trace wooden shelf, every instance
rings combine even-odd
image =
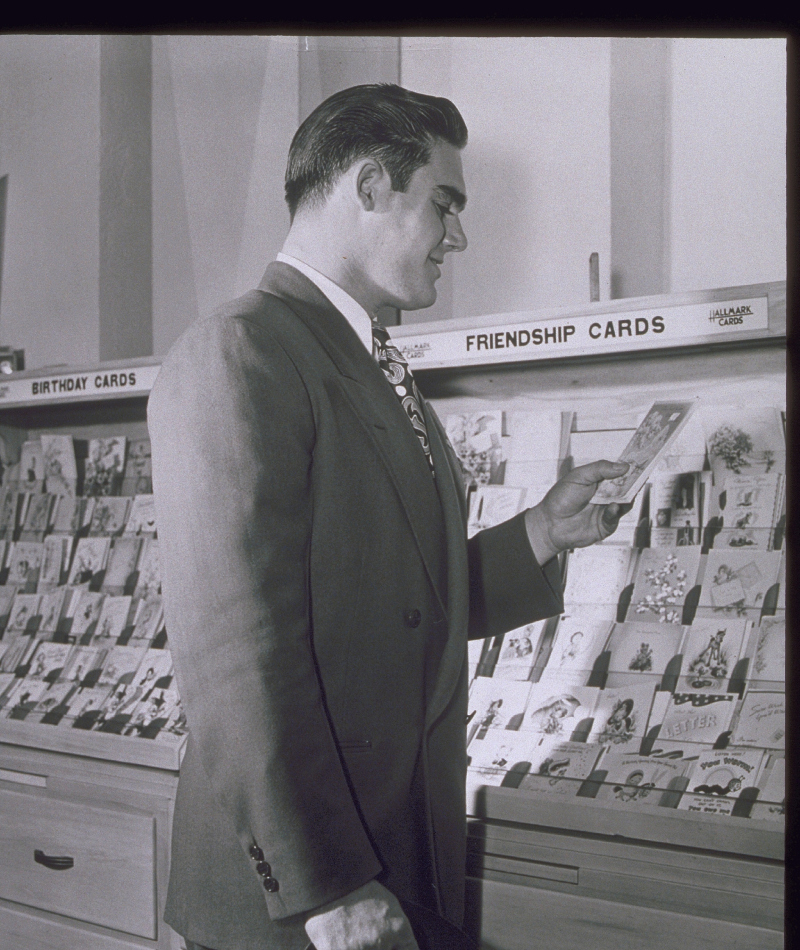
[[[56,752],[60,753],[178,772],[186,737],[176,737],[175,743],[87,731],[5,719],[0,722],[0,743]]]
[[[531,795],[520,789],[486,787],[479,795],[476,819],[507,822],[546,829],[549,833],[556,829],[583,834],[607,836],[627,840],[637,844],[645,842],[661,845],[782,861],[784,853],[784,823],[729,816],[698,814],[682,810],[643,805],[635,810],[613,802],[597,802],[588,798],[578,798],[561,801],[549,800],[540,795]]]

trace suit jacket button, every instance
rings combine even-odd
[[[258,861],[263,861],[264,857],[263,852],[261,848],[254,844],[249,847],[249,854],[252,859]]]
[[[270,893],[274,893],[278,891],[279,887],[278,881],[270,876],[268,876],[263,879],[263,885],[265,889]]]
[[[417,608],[405,611],[404,616],[405,623],[412,628],[418,627],[421,622],[422,616],[420,611]]]
[[[256,869],[257,873],[263,877],[269,877],[271,874],[271,867],[269,863],[263,861],[256,864]]]

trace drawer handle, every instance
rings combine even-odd
[[[71,869],[74,865],[74,858],[70,856],[54,856],[48,855],[39,849],[35,849],[34,854],[34,858],[35,862],[56,871]]]

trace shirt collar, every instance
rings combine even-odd
[[[325,296],[329,301],[348,321],[370,354],[373,350],[372,321],[367,311],[349,294],[333,281],[303,261],[281,252],[277,256],[278,261],[289,265],[295,268],[307,277]]]

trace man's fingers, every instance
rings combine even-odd
[[[569,476],[572,480],[586,485],[608,479],[620,477],[628,471],[629,465],[624,462],[611,462],[607,460],[599,460],[573,469]]]

